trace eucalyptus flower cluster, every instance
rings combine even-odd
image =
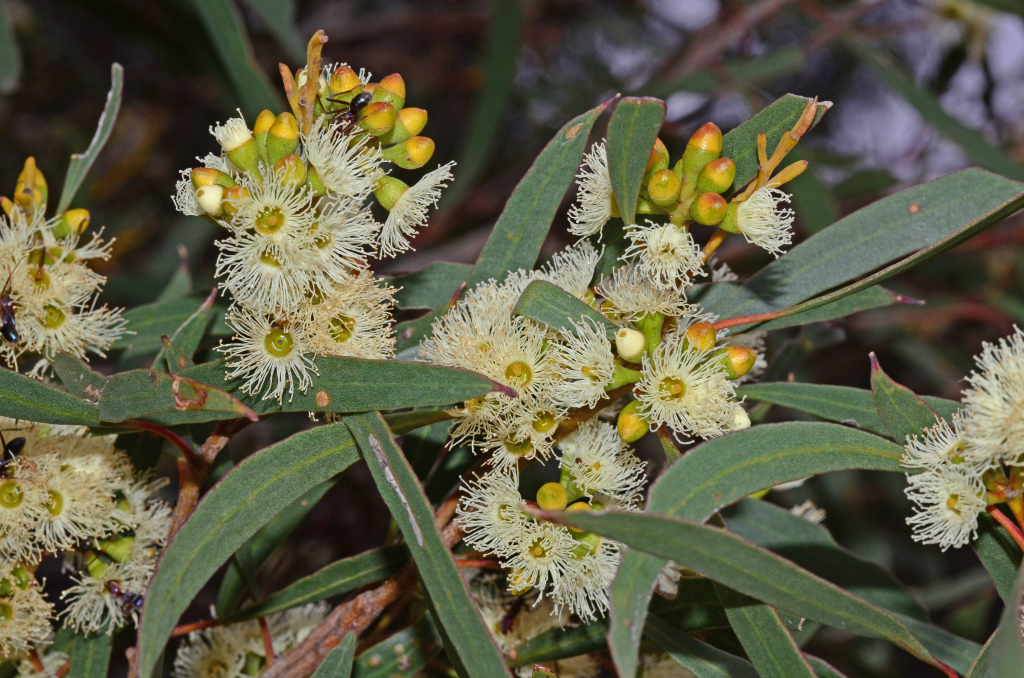
[[[217,626],[190,633],[179,648],[174,659],[172,674],[175,678],[240,678],[244,676],[258,676],[268,665],[268,645],[257,620],[251,620],[229,625]],[[325,618],[329,608],[325,602],[309,604],[265,617],[273,657],[282,655],[305,639]]]
[[[88,436],[83,429],[35,424],[0,418],[7,443],[0,483],[0,652],[7,659],[25,656],[48,642],[52,634],[53,603],[43,595],[43,584],[34,574],[42,559],[54,554],[64,554],[65,567],[74,571],[73,584],[59,595],[66,605],[61,614],[68,625],[84,633],[112,633],[132,620],[136,622],[141,601],[170,527],[170,507],[156,496],[166,480],[154,481],[150,475],[138,473],[124,453],[114,449],[114,436]]]
[[[343,65],[319,67],[319,53],[311,51],[310,65],[294,74],[281,67],[292,111],[277,114],[265,109],[250,126],[240,117],[210,128],[222,151],[200,159],[202,166],[182,172],[174,201],[183,214],[203,216],[224,228],[228,236],[216,242],[219,252],[216,273],[233,302],[227,318],[235,337],[219,349],[228,357],[229,379],[240,378],[244,392],[280,401],[308,388],[317,372],[315,355],[384,359],[393,356],[395,341],[391,324],[395,289],[376,280],[368,265],[372,257],[392,257],[410,248],[409,239],[426,224],[428,211],[452,177],[451,162],[427,173],[411,186],[387,174],[389,164],[406,169],[421,169],[433,155],[434,141],[419,135],[426,123],[427,111],[405,106],[406,83],[398,73],[371,83],[369,74]],[[374,217],[373,201],[388,213],[382,224]]]
[[[106,242],[101,238],[102,230],[86,237],[91,215],[83,208],[70,209],[47,220],[48,186],[33,157],[28,157],[18,178],[13,200],[0,196],[4,215],[0,220],[0,273],[4,298],[0,301],[3,329],[0,355],[7,366],[16,370],[23,355],[32,356],[36,361],[29,374],[38,378],[48,373],[54,354],[66,352],[84,360],[90,352],[103,358],[114,342],[124,333],[126,321],[121,317],[121,310],[96,305],[100,289],[107,279],[87,266],[90,260],[109,258],[112,241]]]
[[[916,505],[916,514],[906,520],[914,531],[914,540],[947,548],[963,546],[977,536],[978,518],[990,506],[1006,503],[1020,524],[1024,524],[1024,411],[1024,333],[1016,327],[1014,333],[994,344],[984,343],[982,353],[974,358],[978,369],[965,378],[970,386],[963,393],[963,409],[952,416],[951,421],[940,419],[921,436],[908,437],[902,465],[909,470],[907,495]]]

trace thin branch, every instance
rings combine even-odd
[[[266,666],[269,668],[274,664],[275,660],[273,649],[273,640],[265,617],[258,617],[258,622],[264,646],[266,658]]]
[[[183,455],[190,465],[194,463],[196,454],[191,445],[172,431],[164,427],[157,424],[140,420],[128,420],[123,423],[128,427],[148,431],[156,434],[164,438],[173,444]]]
[[[172,637],[177,637],[208,628],[219,626],[223,624],[223,620],[219,619],[209,619],[177,626],[172,632]]]
[[[985,507],[991,516],[994,518],[1004,527],[1020,548],[1024,552],[1024,532],[1005,514],[995,505]]]

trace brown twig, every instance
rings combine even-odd
[[[251,422],[245,418],[219,421],[213,432],[194,455],[187,466],[185,479],[181,484],[178,499],[173,512],[170,533],[175,533],[190,515],[198,500],[202,486],[211,464],[233,435]]]
[[[266,665],[269,669],[274,663],[275,659],[273,649],[273,640],[265,617],[258,617],[258,622],[264,646],[266,658]]]

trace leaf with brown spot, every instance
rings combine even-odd
[[[243,416],[253,420],[257,419],[255,413],[240,401],[223,390],[189,379],[154,370],[140,369],[116,374],[110,377],[99,399],[99,415],[101,421],[114,422],[143,418],[164,425],[170,425],[208,421],[212,419],[228,419]]]

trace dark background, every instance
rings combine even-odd
[[[0,84],[0,194],[10,194],[25,157],[35,155],[56,203],[69,155],[87,148],[109,87],[111,61],[125,66],[125,88],[120,120],[76,200],[116,239],[103,301],[130,307],[153,300],[179,265],[179,245],[184,245],[197,290],[211,287],[217,228],[175,212],[170,199],[178,173],[217,146],[206,128],[241,109],[250,122],[265,105],[284,111],[276,64],[303,65],[305,41],[319,28],[330,36],[323,57],[373,71],[375,81],[396,70],[406,78],[409,104],[430,111],[425,131],[438,145],[433,163],[457,159],[454,185],[409,254],[376,267],[385,272],[416,270],[435,260],[473,262],[505,200],[540,148],[564,121],[616,93],[658,95],[669,105],[662,137],[675,159],[694,130],[709,119],[727,131],[785,92],[831,100],[836,105],[797,150],[813,168],[792,185],[799,239],[889,193],[976,163],[1024,181],[1024,0],[941,2],[882,0],[874,3],[803,0],[649,0],[645,2],[465,2],[430,0],[371,2],[235,0],[0,0],[17,45],[0,36],[5,53]],[[957,398],[981,343],[1006,334],[1024,315],[1021,271],[1024,224],[1019,215],[888,285],[926,304],[873,311],[825,326],[775,333],[769,357],[785,352],[787,362],[772,378],[868,387],[868,351],[875,351],[888,373],[919,393]],[[1001,605],[970,549],[946,552],[912,543],[904,518],[911,514],[899,476],[849,472],[816,479],[799,489],[768,495],[786,507],[810,497],[829,511],[825,523],[845,546],[886,566],[919,592],[939,624],[982,643],[994,627]],[[263,573],[271,590],[340,557],[381,543],[388,518],[363,469],[356,469],[322,502]],[[823,630],[808,647],[852,676],[940,675],[885,644]],[[231,444],[236,460],[304,423],[297,419],[252,427]],[[718,255],[744,277],[768,261],[766,255],[733,238]],[[570,243],[563,212],[552,230],[543,257]],[[859,43],[883,60],[887,83],[849,48]],[[795,413],[773,409],[768,420],[798,417]],[[193,614],[204,617],[210,598],[197,601]]]

